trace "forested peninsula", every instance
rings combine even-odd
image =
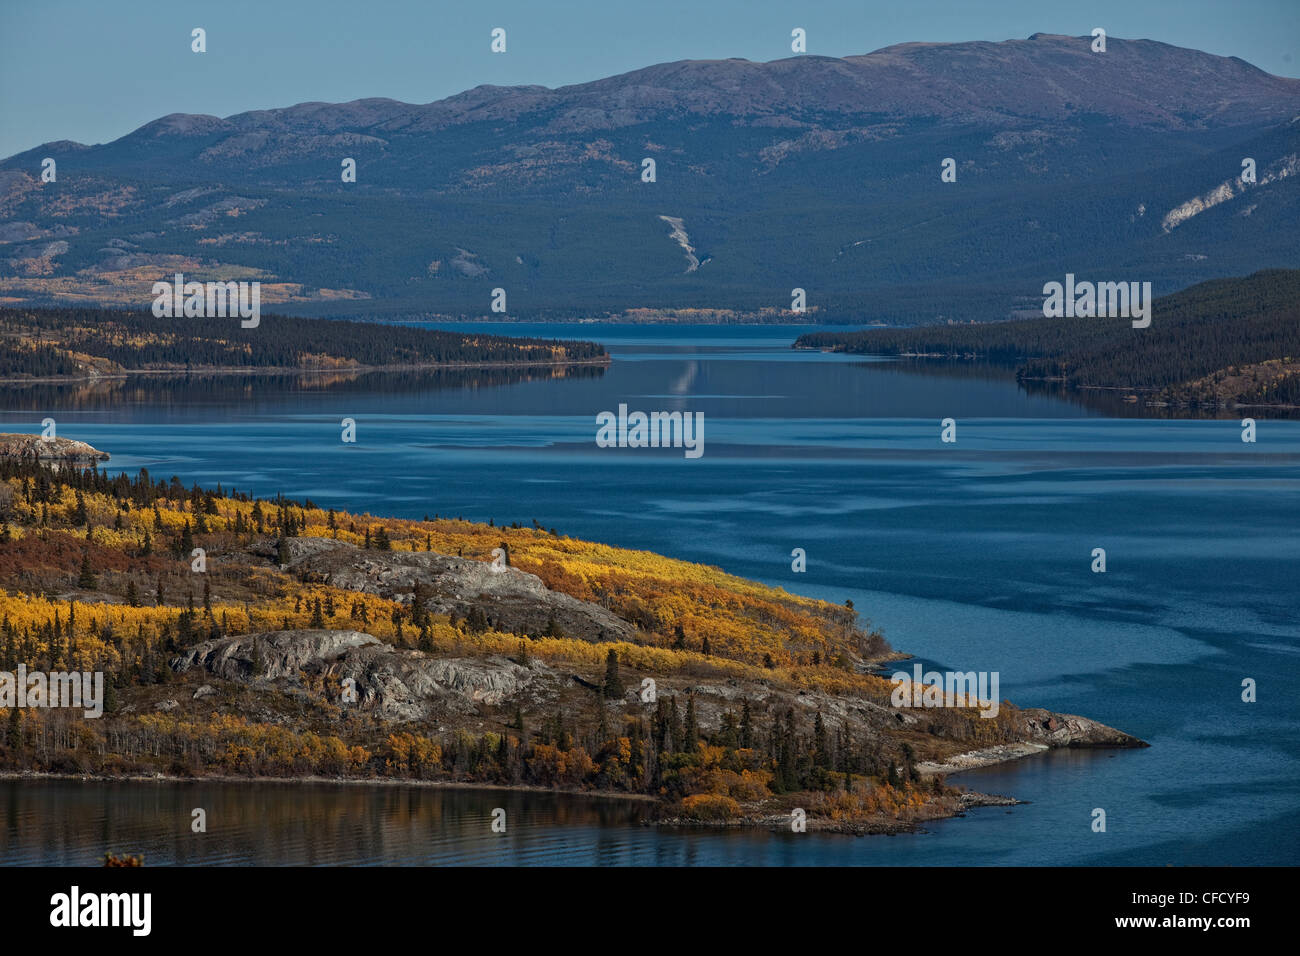
[[[898,708],[878,667],[902,658],[851,606],[810,599],[696,564],[580,540],[530,520],[475,523],[445,513],[408,520],[349,513],[313,503],[159,480],[145,472],[109,476],[95,466],[106,454],[75,441],[41,453],[39,435],[0,435],[0,669],[101,671],[107,676],[102,718],[60,708],[0,706],[0,771],[98,776],[303,778],[564,789],[651,798],[662,824],[789,826],[794,809],[806,812],[808,829],[895,833],[991,800],[948,784],[943,774],[1064,746],[1145,746],[1140,740],[1087,719],[1002,703],[991,718],[970,707]]]
[[[604,348],[596,343],[453,332],[388,324],[262,314],[256,328],[242,328],[239,318],[157,317],[150,312],[91,308],[0,308],[0,380],[89,379],[136,373],[213,372],[266,372],[492,366],[535,366],[609,362]]]
[[[852,353],[973,360],[1014,367],[1016,378],[1026,382],[1057,382],[1069,389],[1105,389],[1142,394],[1147,403],[1197,407],[1300,406],[1300,270],[1265,270],[1246,277],[1211,280],[1154,300],[1150,327],[1135,330],[1126,318],[1035,318],[985,323],[814,333],[800,336],[794,346]]]

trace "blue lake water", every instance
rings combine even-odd
[[[336,388],[254,379],[175,386],[163,397],[140,388],[103,400],[74,389],[0,394],[0,430],[33,431],[50,415],[64,434],[112,452],[111,470],[147,467],[154,476],[315,500],[320,505],[412,517],[437,514],[555,527],[564,533],[717,565],[801,593],[854,604],[895,646],[939,667],[998,671],[1005,699],[1097,718],[1151,742],[1147,750],[1055,753],[950,779],[1033,802],[1010,810],[986,808],[909,837],[873,838],[665,832],[597,814],[567,828],[539,802],[529,825],[565,851],[459,857],[456,840],[430,838],[420,859],[395,858],[379,843],[357,862],[671,862],[853,864],[1296,864],[1300,858],[1300,423],[1258,415],[1258,442],[1243,444],[1238,420],[1147,420],[1023,390],[1004,375],[966,370],[908,371],[895,362],[790,350],[797,330],[779,327],[698,328],[583,325],[485,327],[486,331],[592,338],[606,343],[615,360],[604,373],[516,382],[377,380]],[[704,457],[687,460],[680,449],[600,449],[594,444],[596,413],[630,410],[704,412]],[[357,421],[357,444],[340,442],[340,419]],[[957,443],[940,443],[940,419],[957,421]],[[1107,810],[1107,833],[1091,832],[1091,811]],[[807,572],[792,573],[790,551],[807,551]],[[1106,549],[1107,573],[1089,571],[1096,547]],[[1258,703],[1240,700],[1246,677],[1258,683]],[[219,858],[223,862],[253,862],[252,850]],[[16,795],[0,787],[0,819]],[[132,801],[115,789],[124,817]],[[377,815],[393,801],[375,797]]]

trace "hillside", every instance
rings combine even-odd
[[[428,105],[372,98],[343,104],[309,103],[225,117],[173,113],[103,145],[49,143],[0,162],[0,295],[14,301],[145,305],[151,282],[177,272],[262,281],[265,301],[293,314],[484,316],[494,287],[509,290],[508,318],[599,317],[632,309],[716,308],[759,319],[790,308],[792,288],[808,290],[808,320],[909,322],[1000,318],[1031,304],[1046,277],[1100,271],[1151,281],[1159,294],[1210,278],[1294,265],[1300,204],[1300,81],[1271,76],[1244,62],[1150,41],[1110,37],[1105,54],[1091,52],[1091,38],[1039,34],[998,43],[909,43],[843,59],[806,55],[762,64],[739,59],[667,63],[563,89],[482,86]],[[46,156],[58,162],[57,182],[41,182],[40,163]],[[1243,156],[1256,160],[1257,181],[1241,182]],[[955,159],[957,182],[940,181],[941,160]],[[356,182],[342,182],[341,163],[356,160]],[[641,181],[644,159],[656,161],[655,182]]]
[[[577,540],[541,527],[494,527],[446,517],[408,521],[322,510],[307,502],[253,500],[235,491],[74,469],[55,472],[29,461],[2,460],[0,472],[0,670],[102,670],[109,680],[103,718],[87,720],[65,709],[0,708],[0,768],[100,775],[156,774],[401,779],[589,790],[655,797],[668,821],[787,824],[792,806],[807,809],[810,826],[890,833],[984,800],[944,784],[942,773],[1064,746],[1144,746],[1133,737],[1078,717],[1002,705],[990,718],[967,706],[916,711],[891,705],[892,685],[871,671],[898,656],[854,611],[684,562]]]
[[[82,308],[38,309],[0,308],[0,379],[95,378],[124,373],[220,370],[267,371],[487,366],[492,365],[540,366],[609,361],[604,348],[594,343],[478,335],[389,325],[268,315],[254,328],[241,328],[239,320],[154,316],[151,312]]]
[[[1035,318],[976,325],[960,325],[810,334],[799,337],[794,346],[867,354],[922,356],[990,361],[1014,366],[1021,381],[1055,381],[1071,389],[1112,389],[1147,393],[1147,401],[1199,406],[1300,405],[1300,270],[1267,270],[1247,277],[1209,281],[1153,301],[1150,328],[1134,330],[1126,318]]]

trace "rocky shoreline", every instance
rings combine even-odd
[[[7,459],[35,461],[56,470],[63,467],[76,468],[85,468],[110,459],[110,454],[94,448],[86,442],[57,437],[47,439],[41,435],[21,433],[0,433],[0,459]]]
[[[1064,747],[1147,747],[1145,741],[1087,718],[1010,705],[990,723],[971,713],[895,707],[880,663],[901,657],[877,635],[857,630],[853,612],[777,592],[750,595],[753,585],[709,568],[708,590],[676,575],[699,570],[637,552],[585,566],[604,580],[600,592],[571,585],[562,562],[596,547],[535,531],[414,523],[364,516],[362,540],[353,516],[298,506],[209,498],[218,527],[210,532],[204,602],[220,609],[195,625],[194,592],[187,612],[159,600],[139,610],[178,638],[125,680],[104,725],[97,752],[56,754],[3,777],[10,780],[48,776],[98,780],[346,783],[551,792],[652,801],[648,825],[789,830],[792,810],[806,809],[806,830],[857,834],[913,832],[927,821],[958,816],[975,807],[1015,806],[1016,799],[946,786],[941,777]],[[735,637],[781,614],[836,641],[777,664]],[[0,434],[0,456],[39,466],[87,467],[109,456],[80,441]],[[82,609],[122,608],[123,578],[108,572],[66,591],[73,561],[36,583]],[[705,609],[725,597],[752,615],[702,620],[690,626],[697,649],[655,621],[645,609],[684,598]],[[173,506],[160,483],[154,493],[152,527],[162,545],[167,538],[157,507],[189,523],[188,501]],[[106,513],[102,476],[77,476],[92,510]],[[126,548],[107,556],[148,565],[161,583],[167,561]],[[0,483],[21,526],[33,525],[35,513],[9,483]],[[274,537],[263,528],[263,507],[292,530]],[[788,654],[789,632],[767,637],[774,653]],[[731,637],[733,657],[707,646],[722,633]],[[22,534],[17,539],[39,556],[45,538]],[[160,732],[171,744],[170,755],[145,739]],[[194,735],[205,741],[206,764],[191,745]],[[443,745],[466,755],[443,763]],[[415,758],[417,740],[438,756]],[[250,599],[276,610],[253,615]],[[225,625],[227,613],[244,618],[233,630]],[[322,750],[323,737],[342,755]]]
[[[169,774],[80,774],[33,771],[0,771],[0,781],[73,781],[87,783],[287,785],[339,785],[382,788],[409,787],[477,792],[539,793],[604,800],[630,801],[643,804],[659,804],[659,798],[654,795],[613,791],[550,788],[528,785],[509,786],[457,781],[418,780],[394,778],[359,778],[312,775],[298,777],[242,776],[222,774],[187,777]],[[1011,797],[964,791],[947,812],[926,812],[910,822],[881,817],[871,821],[831,821],[814,817],[807,818],[807,832],[846,834],[858,836],[899,834],[923,832],[922,823],[965,816],[967,810],[986,807],[1010,807],[1028,803]],[[672,829],[734,830],[741,829],[790,830],[790,814],[757,812],[721,822],[666,816],[642,821],[642,825]]]

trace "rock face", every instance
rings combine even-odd
[[[370,635],[354,631],[312,629],[256,633],[203,642],[170,663],[177,674],[198,667],[217,676],[236,681],[273,680],[299,685],[302,675],[324,677],[332,700],[338,701],[339,689],[349,677],[355,682],[356,705],[390,721],[408,721],[424,719],[446,711],[472,713],[478,703],[493,705],[527,688],[545,668],[540,665],[525,667],[503,657],[475,659],[429,657],[420,652],[393,648]]]
[[[1069,747],[1115,747],[1132,748],[1149,746],[1146,742],[1123,732],[1081,716],[1055,713],[1039,708],[1022,710],[1031,739],[1052,748]]]
[[[61,467],[84,468],[110,459],[110,454],[97,450],[87,443],[65,438],[44,439],[41,435],[6,433],[0,433],[0,458],[35,460],[57,469]]]
[[[494,629],[535,635],[543,634],[552,619],[565,636],[591,641],[633,639],[635,627],[602,607],[547,588],[537,576],[511,568],[495,570],[486,562],[427,552],[371,551],[326,538],[289,538],[289,568],[310,580],[349,590],[366,592],[406,603],[414,600],[416,586],[420,584],[425,610],[435,614],[455,614],[464,618],[474,606],[483,610]]]

